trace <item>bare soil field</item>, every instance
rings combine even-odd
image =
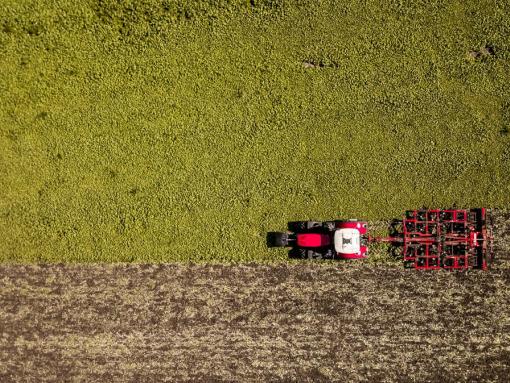
[[[502,209],[494,209],[492,216],[492,224],[494,235],[494,254],[496,260],[501,260],[506,261],[510,260],[510,210]]]
[[[171,381],[359,381],[440,382],[507,381],[510,374],[510,272],[506,263],[489,272],[439,273],[418,272],[389,267],[371,267],[355,263],[336,264],[264,265],[68,265],[34,266],[4,265],[0,267],[0,382],[42,382]]]

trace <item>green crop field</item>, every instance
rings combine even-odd
[[[417,1],[169,0],[83,0],[1,0],[0,5],[0,262],[58,262],[285,261],[285,252],[265,249],[265,232],[283,229],[289,220],[303,219],[362,218],[381,220],[399,216],[403,209],[426,206],[506,207],[510,205],[510,1]]]

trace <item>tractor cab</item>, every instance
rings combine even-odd
[[[356,254],[360,253],[361,247],[361,236],[359,230],[351,228],[344,228],[340,229],[337,229],[334,234],[334,245],[336,253],[351,254]]]

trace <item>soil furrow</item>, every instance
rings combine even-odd
[[[376,268],[356,263],[266,266],[258,265],[225,266],[219,265],[103,265],[1,266],[0,274],[0,381],[230,381],[504,381],[510,374],[510,274],[505,266],[487,272],[431,273],[385,267]]]

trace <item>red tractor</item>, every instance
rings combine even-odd
[[[268,247],[290,247],[289,256],[293,258],[324,259],[358,259],[367,257],[369,244],[376,242],[389,242],[391,252],[402,259],[406,267],[418,269],[487,269],[493,259],[493,239],[489,210],[484,208],[474,209],[422,209],[406,211],[402,220],[394,220],[388,225],[390,232],[387,237],[373,237],[368,234],[368,222],[353,220],[344,221],[340,220],[322,222],[308,221],[290,222],[286,233],[270,232],[267,237]]]

